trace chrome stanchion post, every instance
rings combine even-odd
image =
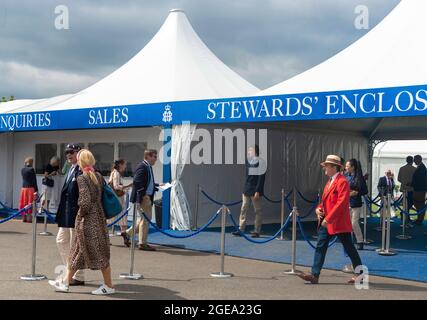
[[[135,202],[133,205],[133,213],[132,230],[131,245],[131,249],[130,251],[131,255],[130,272],[128,273],[124,273],[120,274],[120,278],[132,280],[138,280],[143,278],[144,277],[140,274],[134,273],[134,264],[135,244],[136,224],[136,219],[137,221],[136,214],[136,209],[137,205]]]
[[[292,214],[292,255],[291,266],[291,270],[286,271],[283,273],[290,275],[294,275],[298,273],[300,273],[300,271],[296,270],[296,241],[297,235],[296,235],[298,211],[296,204],[296,196],[295,187],[293,191],[293,195],[294,193],[293,202],[293,209],[291,213],[289,214]]]
[[[384,222],[383,225],[386,225],[385,242],[385,247],[383,250],[379,251],[379,255],[390,256],[396,255],[396,253],[390,250],[390,242],[391,222],[391,195],[389,192],[387,195],[387,209],[385,212]],[[384,234],[383,237],[384,239]]]
[[[284,223],[285,209],[285,190],[283,187],[281,190],[281,226],[282,228]],[[281,233],[280,238],[277,239],[279,240],[285,240],[284,235],[284,230],[282,230]]]
[[[32,205],[32,219],[33,217],[32,224],[32,258],[31,269],[31,273],[32,274],[20,276],[21,280],[30,281],[37,281],[46,279],[46,276],[40,274],[36,274],[35,272],[36,266],[36,242],[37,236],[36,238],[37,232],[37,219],[36,204],[36,200],[33,200]]]
[[[411,236],[407,235],[406,234],[406,213],[401,212],[402,218],[402,234],[396,236],[397,239],[404,240],[408,240],[412,238]],[[409,212],[407,200],[407,191],[405,190],[403,194],[403,200],[402,198],[403,203],[403,207],[405,212]]]
[[[380,215],[381,231],[381,248],[376,249],[377,252],[381,252],[385,250],[385,236],[386,230],[385,215],[387,210],[388,204],[385,199],[384,194],[385,193],[381,192],[381,199],[382,207],[380,211]]]
[[[233,276],[233,274],[224,272],[225,262],[225,234],[226,218],[229,211],[228,209],[224,204],[221,209],[221,246],[220,250],[221,260],[221,271],[216,273],[211,273],[211,277],[218,278],[228,278]]]

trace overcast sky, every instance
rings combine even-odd
[[[18,98],[40,98],[80,91],[107,75],[126,62],[146,45],[158,30],[172,8],[180,8],[184,10],[197,33],[212,51],[230,67],[258,87],[264,89],[289,78],[319,63],[340,51],[370,30],[357,30],[354,25],[356,5],[366,5],[369,9],[369,20],[371,29],[379,22],[398,4],[399,0],[201,0],[121,0],[91,1],[76,0],[64,1],[42,0],[38,1],[18,0],[0,0],[0,97],[12,95]],[[55,25],[55,7],[62,4],[69,8],[70,20],[70,30],[56,30]]]

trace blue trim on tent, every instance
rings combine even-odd
[[[294,94],[203,100],[183,101],[164,103],[140,104],[129,106],[100,107],[93,108],[20,113],[0,114],[0,132],[17,131],[35,131],[135,127],[180,124],[187,122],[198,124],[264,122],[308,120],[328,120],[343,119],[427,116],[427,85],[354,90],[330,92]]]
[[[163,148],[164,146],[163,163],[163,182],[171,182],[171,165],[170,161],[171,157],[171,147],[172,138],[171,133],[172,125],[164,125],[164,143]],[[163,191],[162,198],[162,229],[167,231],[170,227],[170,194],[171,190],[170,189]],[[168,132],[168,134],[165,133]]]

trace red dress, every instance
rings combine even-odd
[[[36,198],[34,195],[35,191],[35,188],[31,187],[32,188],[23,188],[21,189],[19,205],[18,209],[20,210],[33,202]],[[24,216],[26,214],[30,215],[31,213],[32,215],[32,208],[29,208],[31,209],[25,211],[20,215]]]

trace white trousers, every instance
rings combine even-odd
[[[68,261],[70,253],[71,245],[75,234],[73,228],[59,228],[59,229],[56,240],[57,245],[63,264],[64,265],[68,267]],[[84,271],[82,270],[78,270],[74,276],[73,278],[76,280],[80,281],[84,281]],[[61,275],[64,276],[66,275]]]
[[[357,243],[363,243],[363,235],[360,226],[359,221],[362,210],[362,207],[358,208],[350,208],[351,215],[351,219],[353,231],[355,235]]]

